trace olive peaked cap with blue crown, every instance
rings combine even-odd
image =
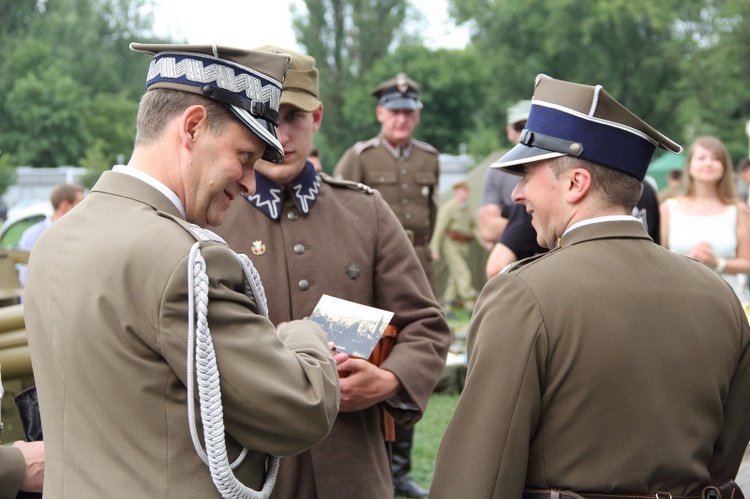
[[[154,56],[149,68],[146,84],[147,91],[159,88],[177,90],[201,95],[221,102],[240,122],[266,144],[263,160],[279,163],[283,162],[283,148],[278,139],[277,129],[282,88],[290,65],[290,55],[212,45],[167,44],[149,44],[131,43],[130,48],[135,51],[147,53]]]
[[[528,119],[518,144],[490,166],[518,174],[522,173],[523,164],[568,155],[578,157],[625,173],[643,181],[656,147],[675,153],[682,152],[682,147],[643,121],[608,94],[601,85],[591,86],[554,79],[540,74],[536,79],[534,94]]]

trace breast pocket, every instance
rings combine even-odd
[[[418,187],[418,191],[422,198],[430,198],[433,190],[437,183],[437,178],[435,174],[431,172],[414,172],[414,182]]]
[[[395,184],[398,180],[396,171],[382,171],[367,169],[364,174],[364,179],[366,184],[372,187],[380,189],[380,186],[384,185]]]

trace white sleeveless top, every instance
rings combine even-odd
[[[665,201],[669,214],[668,248],[675,253],[686,255],[691,248],[702,242],[708,242],[716,256],[726,259],[735,258],[737,249],[737,207],[734,203],[723,212],[715,215],[685,215],[676,199],[669,199]],[[739,285],[737,275],[722,273],[721,276],[730,283],[743,302],[747,302],[747,297]]]

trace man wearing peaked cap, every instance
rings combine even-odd
[[[334,169],[334,175],[339,178],[364,183],[378,190],[399,219],[410,239],[434,292],[436,284],[434,265],[429,245],[436,222],[439,197],[439,153],[432,145],[414,139],[413,134],[419,122],[423,105],[419,97],[420,85],[402,72],[383,82],[370,92],[378,99],[376,114],[381,130],[378,136],[369,140],[358,142],[346,151]],[[393,470],[394,486],[397,492],[410,497],[426,497],[427,491],[418,486],[409,475],[411,464],[412,430],[398,426],[396,441],[393,446]]]
[[[235,200],[228,212],[226,222],[217,230],[234,250],[250,253],[261,276],[274,276],[275,284],[266,288],[270,320],[277,324],[310,315],[324,294],[395,312],[390,325],[398,329],[397,341],[386,359],[379,363],[353,357],[339,364],[340,379],[341,405],[330,434],[314,448],[281,461],[279,476],[271,499],[324,498],[378,499],[392,496],[391,471],[380,420],[386,413],[401,423],[412,424],[420,419],[444,365],[451,334],[410,243],[394,214],[377,191],[359,184],[317,173],[309,159],[314,134],[323,119],[323,107],[318,98],[318,70],[312,57],[268,45],[258,50],[289,53],[292,59],[281,100],[278,135],[284,150],[284,164],[259,161],[256,165],[256,194]]]
[[[289,62],[289,56],[215,46],[132,44],[134,50],[154,54],[137,117],[135,147],[129,162],[103,174],[84,201],[40,235],[30,260],[24,300],[29,346],[40,401],[47,459],[43,492],[51,497],[165,498],[170,497],[250,497],[251,489],[261,491],[253,497],[267,497],[276,482],[279,456],[298,454],[327,436],[339,409],[336,363],[321,327],[311,321],[292,321],[278,331],[268,317],[264,290],[250,259],[233,251],[205,226],[219,226],[232,199],[255,191],[254,165],[260,158],[280,162],[284,155],[276,133],[282,85]]]
[[[742,497],[733,481],[750,438],[750,329],[744,309],[730,286],[706,266],[653,244],[639,220],[629,215],[641,192],[641,182],[656,146],[676,153],[681,147],[641,120],[599,87],[538,77],[530,114],[519,144],[495,165],[522,176],[512,196],[532,215],[539,242],[552,248],[548,253],[518,262],[490,280],[481,292],[467,337],[468,362],[467,383],[440,445],[430,498],[464,497],[507,498]]]

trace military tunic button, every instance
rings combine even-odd
[[[304,291],[308,290],[310,286],[309,280],[303,279],[299,281],[299,288]]]
[[[298,219],[298,215],[296,212],[292,211],[291,211],[287,214],[287,218],[292,221],[296,221]]]
[[[305,253],[305,247],[303,244],[299,243],[297,244],[295,244],[293,249],[296,254],[301,255]]]

